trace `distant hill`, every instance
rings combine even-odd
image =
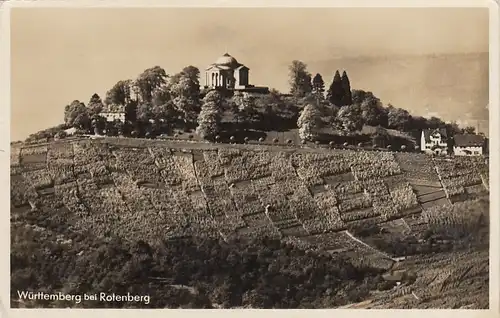
[[[344,57],[321,61],[305,61],[311,73],[321,72],[327,86],[331,82],[335,70],[347,70],[353,88],[371,91],[382,100],[385,104],[390,103],[419,115],[436,115],[446,120],[454,120],[463,119],[469,115],[471,119],[482,120],[480,130],[487,129],[488,112],[487,108],[489,89],[489,60],[488,53],[443,55],[372,57]],[[476,126],[474,121],[470,122]]]

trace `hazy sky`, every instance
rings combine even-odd
[[[14,8],[11,15],[12,105],[11,140],[23,139],[30,133],[62,122],[64,106],[77,98],[87,103],[94,91],[102,96],[119,80],[133,78],[146,68],[159,65],[171,74],[190,64],[198,67],[202,70],[226,51],[250,68],[250,83],[257,85],[266,85],[283,91],[287,90],[287,65],[296,58],[307,63],[347,56],[358,56],[443,53],[488,52],[488,9],[454,8],[432,9],[371,9],[367,8],[297,9],[184,9],[157,8],[147,9],[58,9],[46,8],[40,9]]]

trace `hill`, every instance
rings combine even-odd
[[[435,308],[488,307],[488,229],[489,225],[488,166],[478,158],[432,159],[421,154],[198,143],[182,143],[113,138],[96,141],[64,141],[35,146],[13,146],[11,153],[11,233],[12,306],[18,306],[16,290],[42,288],[54,291],[100,291],[147,292],[155,298],[154,306],[246,306],[272,308],[334,307],[362,301],[374,308]]]

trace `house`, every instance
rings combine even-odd
[[[427,129],[422,131],[421,136],[421,151],[428,154],[442,155],[446,155],[448,152],[448,138],[446,129],[442,128],[437,129]]]
[[[483,135],[469,134],[460,134],[454,136],[454,142],[453,151],[456,156],[477,156],[481,155],[485,152],[486,144],[486,139]]]
[[[117,120],[123,123],[125,122],[125,106],[121,105],[114,104],[110,104],[110,105],[105,106],[105,108],[101,111],[99,115],[105,118],[107,122],[111,122]]]
[[[77,129],[73,127],[65,130],[64,131],[67,136],[71,136],[75,134],[77,130]]]

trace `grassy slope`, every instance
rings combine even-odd
[[[268,148],[254,153],[246,146],[223,146],[219,149],[207,144],[168,144],[164,142],[149,142],[149,147],[139,147],[145,141],[108,139],[107,142],[53,143],[35,153],[26,149],[13,153],[11,164],[12,229],[16,232],[42,214],[51,219],[38,223],[39,230],[60,232],[62,228],[94,234],[96,238],[115,235],[131,241],[142,239],[154,245],[166,236],[176,239],[184,235],[204,234],[229,240],[234,237],[245,238],[265,235],[281,239],[301,248],[327,250],[383,270],[401,269],[416,278],[413,283],[394,290],[372,293],[370,307],[458,307],[476,302],[482,307],[487,298],[487,265],[488,259],[487,236],[488,199],[479,177],[487,178],[487,167],[479,161],[469,158],[451,170],[470,173],[463,195],[454,197],[454,205],[438,194],[443,193],[434,166],[444,167],[450,163],[431,161],[423,155],[369,152],[331,151],[285,148]],[[60,235],[56,244],[67,244],[68,238]],[[369,176],[372,181],[356,181],[355,177]],[[418,196],[419,205],[411,206],[413,195]],[[471,260],[467,262],[451,262],[458,257]],[[421,193],[437,194],[434,201]],[[396,263],[395,258],[405,256],[407,260]],[[391,176],[384,172],[390,170],[396,174]],[[363,194],[365,190],[374,194],[370,196]],[[14,244],[24,244],[13,239]],[[29,204],[36,206],[33,212]]]

